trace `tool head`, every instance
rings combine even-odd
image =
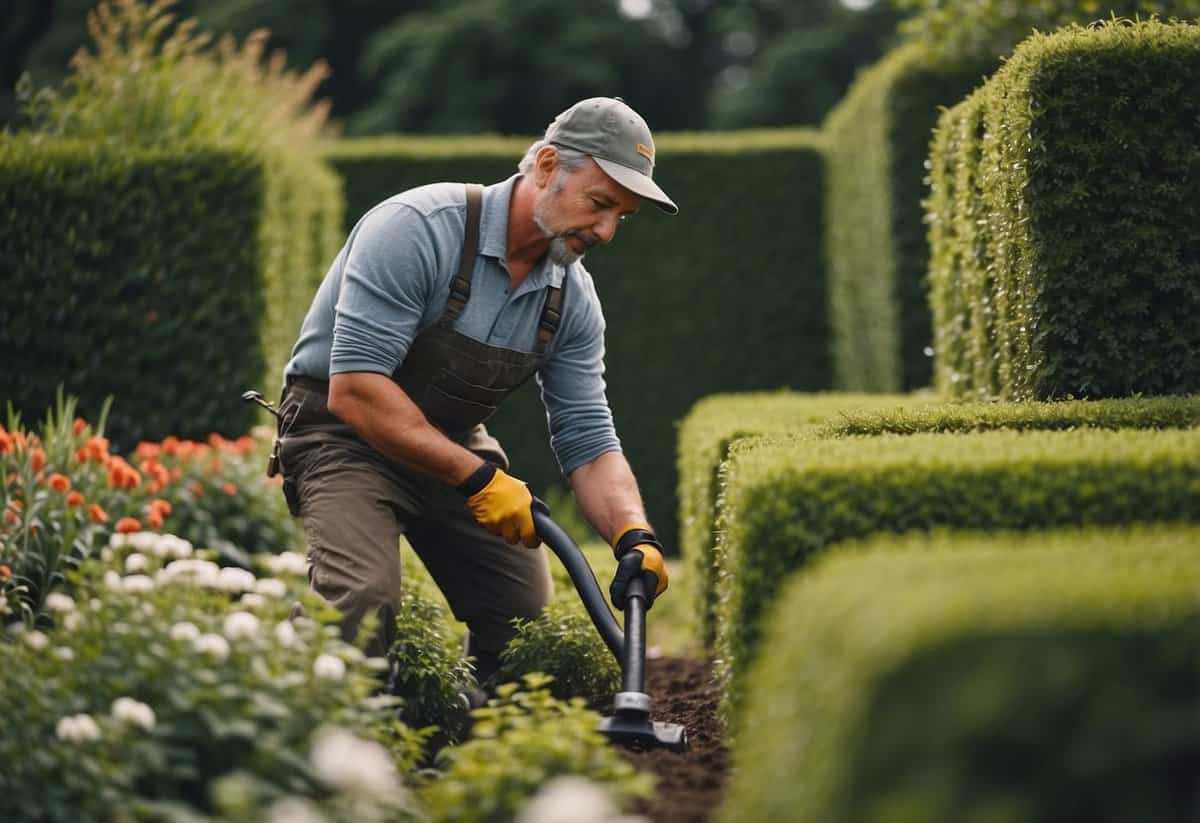
[[[650,750],[663,748],[677,753],[685,753],[688,747],[686,730],[682,725],[649,720],[648,716],[634,716],[618,714],[612,717],[603,717],[597,729],[615,743],[636,750]]]

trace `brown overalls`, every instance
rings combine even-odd
[[[476,656],[480,676],[486,676],[496,665],[496,655],[512,636],[511,618],[535,618],[551,597],[551,584],[545,551],[509,545],[477,524],[460,493],[448,484],[384,457],[326,409],[326,382],[298,378],[289,381],[281,403],[280,463],[290,504],[303,519],[310,564],[311,587],[343,612],[342,637],[353,639],[364,616],[374,610],[380,617],[380,630],[365,649],[368,655],[383,656],[396,638],[395,618],[402,576],[397,542],[403,533],[447,598],[453,613],[470,628],[469,653]],[[537,372],[560,322],[563,289],[550,287],[539,323],[534,352],[528,353],[487,345],[457,332],[453,326],[469,299],[479,240],[482,187],[467,186],[467,218],[461,262],[443,315],[415,338],[402,364],[392,376],[434,425],[470,450],[507,468],[507,456],[483,425],[507,395]]]

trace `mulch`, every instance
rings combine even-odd
[[[651,771],[658,777],[658,788],[652,798],[639,804],[635,811],[658,823],[704,823],[711,820],[719,806],[728,770],[728,754],[723,742],[717,711],[720,694],[713,680],[710,661],[686,658],[665,657],[646,660],[646,690],[652,700],[652,716],[654,720],[683,724],[688,736],[689,747],[687,753],[679,754],[666,751],[637,752],[622,750],[627,758],[640,769]]]

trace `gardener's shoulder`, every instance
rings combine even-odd
[[[424,218],[428,220],[435,219],[447,213],[461,216],[465,209],[466,199],[465,187],[462,183],[442,182],[419,186],[396,194],[380,203],[375,208],[392,215]]]

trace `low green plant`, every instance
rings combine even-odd
[[[7,788],[0,796],[0,818],[18,820],[187,818],[261,820],[280,804],[307,805],[336,820],[402,819],[414,806],[399,777],[414,768],[424,736],[396,721],[391,699],[371,697],[378,682],[378,664],[338,638],[335,613],[306,587],[303,557],[291,553],[263,557],[264,577],[234,566],[222,568],[176,536],[146,533],[115,536],[98,558],[83,562],[72,580],[74,597],[53,591],[46,602],[54,623],[43,632],[19,625],[0,640],[0,704],[20,708],[20,721],[8,724],[0,741],[0,766]],[[289,621],[291,602],[300,601],[311,618]]]
[[[503,679],[516,680],[529,672],[541,672],[551,677],[550,692],[557,698],[583,697],[589,705],[599,706],[608,702],[621,685],[621,669],[615,657],[601,638],[573,589],[549,604],[535,620],[514,620],[517,633],[501,653],[502,668],[499,675]]]
[[[443,750],[441,757],[446,772],[426,785],[421,792],[432,820],[460,823],[499,823],[512,820],[544,783],[562,775],[579,775],[603,787],[618,806],[625,808],[634,798],[646,796],[652,790],[653,778],[638,771],[595,730],[600,716],[585,708],[582,698],[565,701],[554,698],[548,689],[550,677],[528,673],[521,682],[502,685],[488,707],[475,710],[470,739],[462,745]]]

